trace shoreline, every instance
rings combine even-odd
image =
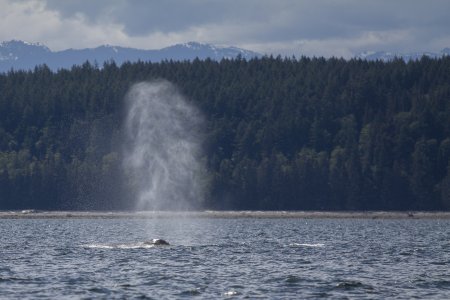
[[[212,211],[208,210],[204,211],[172,212],[166,211],[137,211],[135,212],[129,211],[49,211],[24,210],[20,211],[0,211],[0,219],[79,219],[144,219],[167,218],[287,218],[310,219],[450,219],[450,212],[446,211],[356,211],[257,211]]]

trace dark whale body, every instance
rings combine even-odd
[[[150,241],[145,241],[144,244],[147,245],[171,245],[168,242],[162,239],[154,239]]]

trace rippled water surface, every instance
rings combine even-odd
[[[282,219],[228,218],[164,219],[0,219],[0,298],[150,298],[294,298],[417,298],[450,299],[450,220],[444,220]],[[151,246],[143,243],[154,238],[163,238],[170,242],[171,246]]]

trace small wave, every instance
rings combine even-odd
[[[239,295],[239,292],[232,290],[230,291],[228,291],[224,293],[224,296],[230,297]]]
[[[285,282],[289,284],[293,284],[297,283],[301,281],[301,278],[298,277],[294,275],[288,275],[288,276],[285,281]]]
[[[181,292],[180,295],[183,296],[193,296],[200,295],[201,293],[201,292],[200,288],[193,288],[195,289],[191,289]]]
[[[288,246],[295,247],[324,247],[325,245],[326,244],[320,243],[311,244],[309,243],[292,243]]]
[[[28,280],[24,278],[12,277],[0,277],[0,283],[5,282],[11,282],[15,281],[18,282],[24,281]]]
[[[131,244],[93,244],[81,245],[85,248],[102,249],[143,249],[154,248],[155,246],[156,245],[141,243],[133,243]]]
[[[347,290],[354,289],[358,289],[373,290],[374,288],[370,285],[358,281],[354,281],[350,280],[351,281],[346,281],[340,282],[337,284],[335,286],[336,289],[342,289]]]

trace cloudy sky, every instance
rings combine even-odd
[[[450,0],[158,0],[0,0],[0,41],[15,39],[43,43],[53,50],[93,47],[106,44],[147,49],[157,49],[178,43],[192,41],[237,46],[267,54],[333,56],[349,57],[359,52],[382,50],[398,52],[437,51],[450,46]]]

